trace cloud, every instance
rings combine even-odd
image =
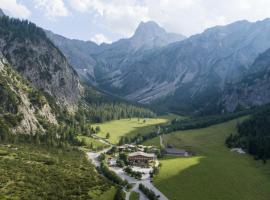
[[[111,41],[105,36],[101,33],[94,35],[91,39],[91,41],[93,41],[98,44],[105,43],[111,43]]]
[[[205,29],[217,25],[224,25],[239,20],[246,19],[252,21],[254,21],[269,17],[270,0],[218,0],[169,0],[67,0],[71,8],[75,11],[85,13],[92,13],[95,19],[100,26],[106,27],[106,30],[110,32],[119,34],[119,37],[126,36],[130,36],[140,21],[153,20],[157,22],[171,32],[178,32],[189,36],[190,35],[201,32]]]
[[[57,17],[64,17],[69,15],[69,12],[63,0],[34,0],[35,6],[37,8],[43,11],[44,15],[49,19],[54,19]]]
[[[0,8],[1,8],[5,11],[6,11],[11,15],[14,17],[23,18],[28,18],[31,14],[30,10],[24,5],[20,3],[15,0],[0,0]]]
[[[153,20],[157,21],[168,30],[174,32],[182,33],[186,35],[190,35],[201,32],[205,29],[217,25],[224,25],[239,20],[246,19],[252,21],[260,20],[264,18],[269,17],[270,0],[218,0],[220,1],[212,0],[144,0],[143,2],[145,7],[149,8],[148,16]]]
[[[130,36],[133,32],[139,22],[149,20],[148,13],[148,8],[142,5],[136,0],[131,0],[127,1],[123,0],[109,0],[111,1],[105,0],[69,0],[70,5],[72,9],[81,12],[88,12],[93,13],[96,21],[101,24],[105,27],[111,32],[120,34],[122,36]]]

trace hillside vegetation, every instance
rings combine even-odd
[[[53,148],[39,147],[31,145],[0,145],[0,199],[6,200],[9,199],[20,199],[35,200],[39,199],[64,200],[81,200],[96,199],[96,193],[103,199],[112,200],[114,195],[114,187],[103,177],[98,174],[92,165],[90,165],[85,155],[80,151],[73,149],[65,149]]]
[[[241,155],[231,152],[224,144],[225,139],[232,133],[237,133],[236,125],[247,118],[243,118],[237,119],[224,123],[205,128],[182,131],[175,132],[164,136],[164,142],[178,148],[184,148],[195,153],[195,156],[186,158],[165,156],[161,161],[162,166],[159,174],[154,179],[154,184],[171,200],[185,199],[194,200],[207,200],[211,199],[226,200],[237,200],[241,199],[250,200],[268,200],[270,197],[270,172],[269,164],[265,165],[261,162],[256,161],[251,157],[247,155]],[[147,143],[152,144],[159,145],[159,140],[155,138]]]
[[[270,157],[270,131],[269,133],[270,127],[270,107],[268,106],[252,115],[251,118],[246,120],[238,125],[238,129],[237,134],[232,134],[227,138],[226,143],[228,147],[240,147],[245,149],[249,153],[253,155],[257,159],[262,159],[265,163]]]

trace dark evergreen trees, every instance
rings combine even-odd
[[[266,107],[265,109],[259,111],[252,115],[250,119],[246,120],[240,124],[238,126],[238,134],[234,135],[231,134],[227,139],[225,144],[229,147],[241,147],[247,150],[247,152],[253,155],[257,159],[261,159],[265,161],[270,158],[270,107]]]

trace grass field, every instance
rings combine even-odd
[[[121,137],[124,136],[132,137],[135,136],[140,133],[142,135],[143,135],[156,130],[155,127],[156,125],[161,124],[168,123],[169,119],[165,117],[164,118],[150,119],[145,119],[145,124],[143,121],[144,119],[140,119],[138,122],[138,118],[126,119],[116,120],[103,123],[99,124],[94,124],[93,127],[99,126],[102,130],[97,134],[100,136],[105,138],[107,133],[110,133],[110,136],[109,141],[114,144],[118,143]]]
[[[189,149],[197,153],[197,155],[189,158],[171,157],[166,157],[161,160],[162,166],[159,175],[154,178],[154,184],[171,200],[178,200],[182,199],[195,200],[270,200],[270,164],[263,165],[261,161],[255,161],[251,156],[238,154],[230,152],[224,145],[225,138],[231,133],[235,132],[236,123],[242,119],[234,120],[222,124],[211,126],[207,128],[184,131],[179,131],[164,137],[164,141],[173,145],[179,148],[184,148]],[[147,143],[159,145],[159,140],[155,138]]]
[[[92,144],[93,149],[97,149],[104,148],[108,145],[106,145],[103,143],[99,141],[98,140],[91,137],[85,136],[80,136],[82,135],[76,137],[81,141],[82,140],[84,140],[86,144],[86,148],[90,148]]]
[[[130,200],[139,200],[139,196],[140,198],[139,193],[135,192],[131,192],[129,199]]]

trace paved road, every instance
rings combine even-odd
[[[168,200],[168,198],[163,194],[150,182],[150,178],[149,176],[145,176],[143,180],[139,180],[135,179],[134,178],[127,175],[121,168],[115,167],[108,167],[117,174],[123,179],[127,180],[129,184],[134,184],[134,186],[131,191],[126,192],[127,193],[126,198],[126,200],[129,200],[129,197],[131,192],[132,191],[136,192],[140,194],[140,200],[147,200],[146,196],[138,189],[140,183],[144,184],[147,187],[155,192],[155,194],[160,196],[159,200]],[[88,157],[92,162],[95,166],[100,166],[100,162],[99,162],[98,158],[101,153],[103,153],[107,152],[110,148],[108,148],[98,152],[88,152],[87,155]]]

